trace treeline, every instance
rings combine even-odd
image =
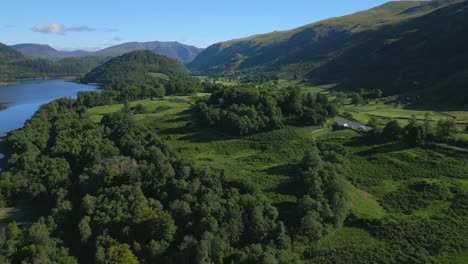
[[[311,150],[306,152],[303,159],[300,164],[301,172],[301,182],[306,189],[306,193],[298,202],[296,207],[300,223],[298,229],[297,236],[298,240],[307,241],[303,244],[313,246],[309,248],[303,253],[308,257],[313,256],[314,243],[309,242],[315,242],[332,233],[335,228],[341,226],[347,215],[346,204],[343,195],[343,191],[339,183],[342,160],[343,156],[339,153],[340,151],[328,146],[322,147],[322,152],[316,147]]]
[[[208,100],[199,102],[196,107],[199,114],[199,119],[201,123],[207,126],[217,127],[227,133],[238,135],[245,135],[263,131],[271,130],[283,127],[287,123],[307,125],[317,125],[322,124],[329,118],[334,116],[337,112],[333,104],[329,102],[328,97],[322,94],[303,94],[297,87],[291,87],[283,89],[278,89],[258,88],[248,85],[226,87],[214,91]]]
[[[370,122],[372,126],[377,128],[372,131],[368,134],[371,138],[390,141],[394,141],[399,140],[411,146],[421,146],[433,142],[448,142],[453,141],[455,136],[458,132],[458,129],[454,119],[442,119],[438,120],[435,126],[433,124],[429,114],[427,114],[423,122],[419,122],[413,117],[403,128],[398,121],[394,120],[387,123],[383,129],[379,128],[376,120],[371,120]]]
[[[213,90],[222,89],[223,85],[206,81],[202,81],[196,78],[179,78],[177,79],[152,79],[151,81],[143,82],[116,82],[105,85],[101,92],[79,92],[77,101],[83,106],[88,107],[92,107],[115,104],[138,100],[147,99],[162,98],[166,95],[181,94],[193,94],[199,92],[208,92]]]

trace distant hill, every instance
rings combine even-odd
[[[29,58],[3,44],[0,43],[0,81],[4,81],[25,78],[40,78],[44,77],[55,76],[61,72],[60,66],[55,63],[48,61],[39,59],[35,59]]]
[[[179,60],[184,62],[188,62],[193,60],[203,49],[198,48],[193,46],[186,45],[176,42],[164,42],[155,41],[151,42],[131,42],[118,45],[107,48],[96,52],[94,55],[101,56],[108,56],[113,57],[122,55],[133,51],[146,49],[154,52],[155,53]]]
[[[11,48],[1,43],[0,44],[0,63],[6,63],[20,59],[22,59],[25,57],[19,52],[18,52]]]
[[[55,49],[48,45],[43,44],[39,44],[27,43],[28,44],[23,44],[11,45],[10,47],[20,52],[25,55],[54,61],[57,61],[64,58],[71,57],[80,57],[89,56],[93,53],[81,50],[73,51],[59,51]]]
[[[160,55],[148,50],[140,50],[127,53],[118,57],[113,58],[106,62],[102,65],[94,69],[81,79],[83,83],[107,83],[124,81],[122,82],[136,82],[151,79],[157,76],[178,77],[183,77],[189,74],[182,63],[176,60]]]
[[[84,57],[72,57],[64,58],[56,63],[60,64],[64,71],[77,73],[73,75],[84,75],[91,71],[93,69],[101,65],[112,58],[108,57],[92,56],[86,56]]]
[[[152,51],[157,54],[164,55],[168,57],[176,59],[183,62],[191,62],[203,49],[175,42],[164,42],[154,41],[152,42],[133,42],[125,43],[110,47],[94,52],[80,50],[72,51],[60,51],[55,49],[48,45],[40,44],[32,44],[32,43],[12,45],[10,47],[22,53],[23,55],[55,61],[70,57],[83,57],[88,56],[111,57],[116,57],[133,51],[146,49]]]
[[[84,57],[80,58],[76,57],[71,58],[67,58],[57,62],[53,62],[48,60],[36,58],[28,57],[13,49],[5,45],[0,43],[0,81],[5,81],[29,78],[48,78],[53,77],[76,76],[83,75],[90,71],[93,68],[105,62],[109,58],[97,57]]]

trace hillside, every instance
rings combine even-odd
[[[16,51],[1,43],[0,44],[0,63],[5,63],[20,59],[23,59],[24,57],[22,54]]]
[[[55,49],[48,45],[27,43],[23,44],[11,45],[10,47],[19,52],[25,55],[33,57],[45,59],[55,61],[65,58],[70,57],[81,57],[88,56],[92,54],[92,52],[82,51],[84,50],[68,51],[60,51]]]
[[[125,82],[132,81],[139,81],[153,78],[154,74],[163,74],[172,77],[182,77],[188,74],[184,66],[179,62],[173,59],[160,55],[158,55],[148,50],[138,50],[112,59],[88,73],[81,81],[85,83],[107,83],[123,81]]]
[[[341,87],[349,89],[372,88],[381,88],[388,94],[396,94],[407,93],[423,96],[425,100],[433,98],[441,99],[446,102],[461,103],[468,103],[468,89],[466,85],[468,78],[468,49],[468,19],[468,2],[465,2],[441,8],[429,14],[404,23],[377,31],[364,32],[353,36],[335,58],[329,62],[310,71],[307,76],[317,84],[330,83],[341,83]]]
[[[407,90],[418,89],[427,84],[441,84],[446,80],[448,72],[453,72],[458,79],[464,70],[453,68],[460,66],[450,63],[454,58],[459,63],[466,51],[462,48],[467,41],[464,34],[467,24],[466,18],[465,1],[447,0],[444,1],[394,1],[372,9],[347,16],[325,20],[288,31],[282,31],[214,44],[203,51],[188,67],[195,71],[226,74],[231,71],[269,71],[283,73],[290,78],[295,75],[304,75],[315,84],[342,83],[347,88],[381,88],[388,94],[400,93]],[[432,75],[430,80],[413,79],[417,76],[424,76],[427,71],[432,72],[437,64],[446,66],[446,72]],[[408,85],[417,81],[416,87]],[[441,59],[448,64],[440,64]],[[399,52],[404,49],[403,57]],[[445,48],[447,44],[452,48]],[[403,65],[406,69],[402,70]]]
[[[202,50],[202,49],[187,45],[182,44],[177,42],[164,42],[155,41],[151,42],[133,42],[125,43],[107,48],[96,52],[95,55],[98,56],[109,56],[113,57],[122,55],[133,51],[146,49],[154,52],[155,53],[186,62],[192,61]]]
[[[52,62],[40,59],[35,59],[29,58],[3,44],[0,43],[0,81],[12,80],[26,78],[40,78],[69,75],[71,73],[65,71],[59,64]]]
[[[110,59],[109,57],[91,56],[86,56],[82,57],[71,57],[65,58],[57,62],[58,63],[60,64],[64,71],[77,73],[79,75],[84,75],[91,71],[93,69],[101,65]]]
[[[78,76],[86,74],[92,69],[100,65],[109,59],[108,58],[98,57],[74,57],[68,58],[55,62],[43,59],[28,57],[13,49],[5,45],[0,43],[0,81],[4,81],[33,78],[45,78],[71,76]]]

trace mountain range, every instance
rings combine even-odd
[[[2,57],[9,57],[8,67],[3,66],[1,76],[13,76],[15,72],[22,76],[34,74],[34,65],[40,68],[40,76],[49,72],[72,72],[84,74],[113,57],[138,50],[146,49],[185,62],[189,62],[188,67],[193,73],[205,75],[236,76],[244,74],[269,73],[284,79],[292,79],[301,80],[313,85],[334,84],[339,89],[355,90],[362,89],[382,89],[385,95],[402,94],[423,96],[428,102],[433,98],[443,99],[451,102],[468,103],[468,93],[466,84],[468,80],[468,18],[468,2],[464,0],[435,0],[431,1],[393,1],[371,9],[346,16],[328,19],[290,30],[252,36],[213,44],[204,50],[174,42],[129,42],[91,53],[79,51],[65,53],[44,45],[29,44],[15,45],[14,48],[29,56],[60,59],[57,63],[25,57],[21,54],[4,46],[0,50],[0,66],[6,63],[1,61]],[[118,69],[123,68],[126,60],[120,60]],[[68,68],[56,71],[51,69],[59,66]],[[62,59],[70,56],[78,57]],[[105,64],[111,66],[116,64]]]
[[[152,51],[157,54],[163,55],[168,57],[176,59],[183,62],[189,62],[193,60],[203,49],[179,43],[180,42],[166,42],[155,41],[151,42],[131,42],[109,47],[98,51],[94,53],[94,55],[101,56],[110,57],[114,57],[122,55],[133,51],[146,49]]]
[[[25,55],[33,57],[45,59],[53,61],[58,61],[65,58],[72,57],[98,56],[101,57],[116,57],[133,51],[146,49],[152,51],[157,54],[164,55],[178,60],[184,62],[191,62],[203,49],[175,42],[166,42],[154,41],[152,42],[130,42],[117,45],[93,52],[81,50],[69,51],[60,51],[45,44],[38,44],[30,43],[11,45],[10,47],[20,52]]]

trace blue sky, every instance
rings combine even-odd
[[[192,1],[126,0],[81,0],[77,1],[53,0],[30,0],[26,1],[6,1],[2,4],[0,20],[0,42],[10,45],[20,43],[37,43],[48,44],[59,49],[77,49],[94,50],[130,41],[176,41],[200,47],[206,47],[216,42],[279,30],[290,29],[327,18],[340,16],[371,8],[387,2],[382,0],[293,0],[286,1],[246,0],[219,1],[207,0]]]

